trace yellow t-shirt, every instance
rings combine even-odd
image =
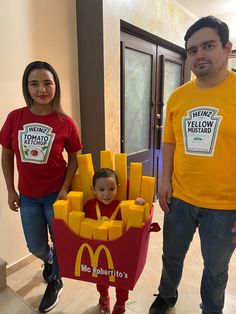
[[[174,168],[172,181],[173,187],[173,196],[185,201],[196,206],[214,209],[236,210],[236,73],[230,72],[226,79],[214,88],[197,88],[195,80],[188,82],[176,90],[171,96],[168,102],[167,109],[163,140],[164,143],[175,143],[176,147],[174,158]]]

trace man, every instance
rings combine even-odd
[[[204,264],[201,285],[202,313],[209,314],[223,314],[224,298],[228,275],[228,266],[235,248],[236,238],[236,164],[235,160],[236,148],[236,129],[235,125],[236,109],[236,73],[227,71],[227,61],[232,45],[229,41],[229,33],[228,26],[223,22],[211,16],[200,19],[189,28],[185,36],[185,44],[189,66],[196,78],[176,90],[169,99],[163,138],[163,171],[159,194],[159,202],[162,209],[165,213],[163,232],[163,268],[158,294],[149,311],[150,314],[163,314],[178,301],[178,286],[181,280],[184,260],[195,231],[198,227]]]

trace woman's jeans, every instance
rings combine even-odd
[[[20,211],[22,224],[28,249],[31,253],[45,262],[52,260],[52,254],[53,257],[52,279],[56,279],[59,277],[59,273],[56,255],[55,252],[55,248],[53,248],[53,254],[48,242],[48,231],[53,242],[52,226],[51,221],[54,215],[53,208],[53,204],[57,198],[58,192],[50,194],[43,197],[34,197],[32,198],[24,195],[20,195]]]
[[[161,280],[159,288],[160,295],[168,304],[173,305],[176,303],[178,295],[177,289],[182,276],[183,265],[185,257],[197,227],[198,228],[201,244],[201,251],[204,262],[204,266],[201,283],[201,296],[202,302],[201,307],[204,313],[209,314],[213,313],[218,314],[223,314],[222,310],[224,305],[225,290],[228,278],[228,268],[230,260],[236,245],[232,243],[234,235],[231,230],[236,220],[236,210],[215,210],[197,207],[175,198],[172,198],[170,207],[171,209],[169,213],[165,214],[163,230],[163,267]],[[201,261],[199,261],[199,267],[201,267]],[[192,280],[190,276],[189,280]]]

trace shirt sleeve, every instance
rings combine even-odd
[[[172,108],[173,100],[171,96],[167,104],[166,116],[164,124],[163,142],[164,143],[168,143],[175,144],[176,142],[174,130],[173,123],[173,113],[171,109]]]

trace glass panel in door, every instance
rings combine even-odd
[[[169,98],[173,91],[182,84],[182,64],[177,63],[167,59],[164,59],[164,75],[163,80],[164,78],[163,98],[163,107],[162,118],[163,122],[162,125],[164,125],[165,118],[166,112],[166,106]]]
[[[149,137],[150,121],[150,113],[151,91],[152,59],[150,55],[134,50],[125,47],[125,116],[125,151],[128,155],[140,153],[149,149],[149,145],[150,141]]]

